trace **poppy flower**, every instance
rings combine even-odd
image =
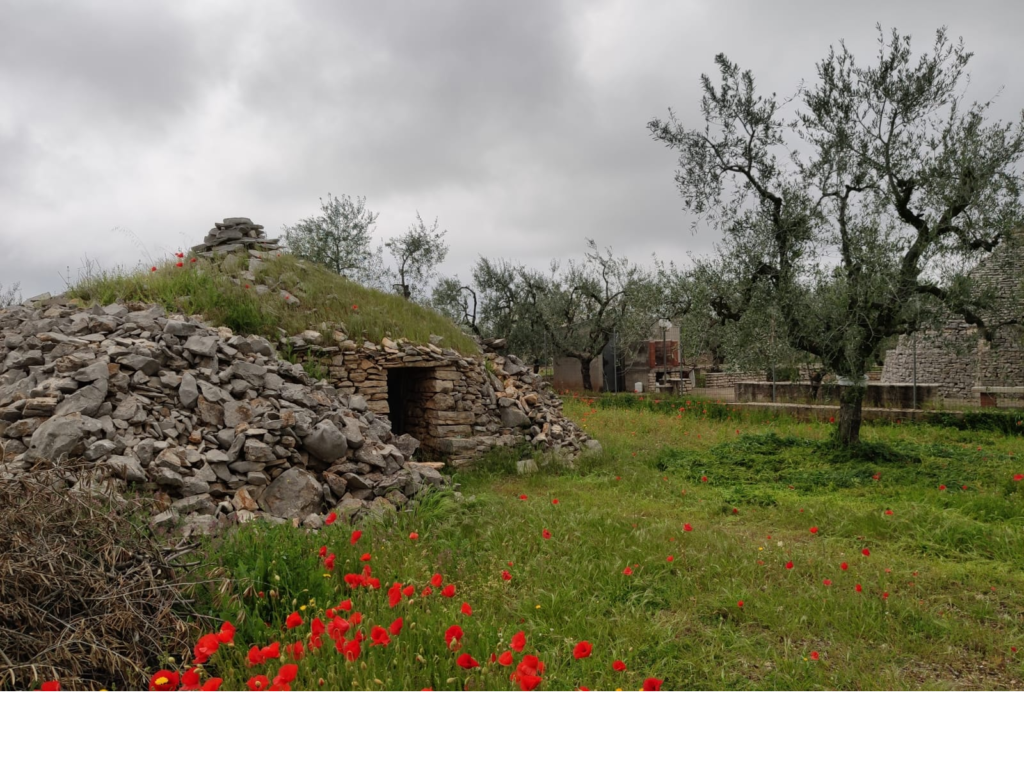
[[[467,670],[481,665],[468,653],[462,653],[456,660],[457,665]]]
[[[1013,475],[1013,479],[1015,482],[1019,482],[1023,480],[1024,480],[1024,474],[1018,474],[1020,473]]]
[[[331,553],[324,561],[324,565],[325,569],[332,572],[335,566],[336,556],[336,553]]]
[[[311,632],[312,636],[317,637],[323,634],[327,630],[323,622],[319,617],[315,617],[311,622]]]
[[[445,646],[451,650],[458,650],[461,646],[461,640],[464,634],[460,625],[452,625],[445,631]]]
[[[516,672],[510,679],[516,680],[519,684],[522,691],[531,691],[538,687],[542,680],[540,676],[532,674],[527,671],[525,672]]]
[[[520,500],[527,500],[527,498],[528,498],[526,494],[521,494],[519,497]]]
[[[399,617],[390,625],[389,630],[390,634],[397,637],[400,633],[404,625],[404,619],[401,617]]]
[[[526,655],[518,666],[515,673],[509,678],[518,682],[522,691],[527,691],[533,690],[543,681],[540,676],[543,672],[544,666],[535,655]]]
[[[707,476],[702,476],[701,478],[701,482],[706,483],[708,482],[708,480]]]
[[[441,587],[443,580],[443,576],[439,573],[435,573],[431,578],[430,582],[433,587]]]
[[[794,565],[792,561],[788,561],[785,565],[786,570],[787,569],[793,569]]]
[[[342,651],[348,661],[354,661],[359,658],[361,651],[361,647],[360,642],[355,639],[344,644]]]
[[[626,566],[622,572],[625,575],[629,576],[633,574],[633,569],[628,566]]]
[[[402,594],[408,597],[412,597],[415,593],[415,588],[413,584],[409,584],[402,590]]]
[[[512,578],[511,574],[507,570],[503,570],[501,574],[502,579],[506,581],[510,581]]]
[[[642,691],[660,691],[663,681],[657,678],[648,678],[644,680]]]
[[[848,563],[844,562],[843,561],[840,565],[840,569],[844,571],[848,570]]]
[[[894,514],[892,510],[890,509],[886,509],[885,511],[885,515],[890,516],[891,516]]]
[[[858,583],[858,584],[855,585],[855,591],[859,593],[860,593],[864,590],[862,590],[862,585]]]
[[[364,565],[362,570],[362,574],[365,578],[371,576],[372,572],[372,567],[368,565]]]
[[[200,691],[218,691],[223,681],[222,678],[210,678],[201,686]]]
[[[197,260],[197,258],[196,257],[192,257],[190,260],[191,263],[195,263]]]
[[[557,505],[559,503],[558,499],[553,499],[552,502],[553,505]]]
[[[872,478],[873,480],[878,481],[880,480],[880,473],[877,473],[872,476]]]
[[[367,562],[371,560],[372,556],[371,553],[365,553],[360,556],[360,560],[363,562]]]
[[[356,530],[351,534],[350,541],[352,545],[356,544],[363,534],[360,530]]]
[[[511,638],[510,647],[514,652],[521,652],[524,650],[526,643],[526,639],[525,632],[519,631]]]
[[[176,263],[176,267],[180,268],[183,267],[183,263],[179,261],[179,262]]]
[[[442,597],[449,598],[455,596],[456,588],[454,584],[449,584],[442,589],[440,593]]]
[[[200,677],[196,667],[192,667],[183,674],[181,680],[181,690],[186,691],[195,691],[200,689]]]
[[[425,587],[421,593],[421,595],[425,597],[431,595],[433,591],[431,587],[427,586],[428,587]]]
[[[297,611],[289,615],[286,620],[286,627],[290,630],[299,627],[305,622]]]
[[[627,668],[626,664],[620,660],[615,660],[612,664],[613,670],[619,672],[625,671]]]
[[[60,685],[59,681],[48,681],[41,684],[39,691],[55,692],[60,690]]]
[[[149,691],[170,691],[176,689],[179,683],[179,673],[167,670],[159,670],[150,678],[149,687]]]
[[[336,521],[338,517],[336,512],[332,511],[326,516],[324,521],[326,525],[331,525]]]
[[[592,652],[592,644],[585,641],[581,641],[574,647],[573,654],[574,658],[578,660],[586,658],[590,656]]]
[[[208,662],[210,658],[218,649],[220,642],[217,635],[213,634],[208,634],[201,637],[194,647],[195,664],[204,664]],[[233,635],[233,626],[232,628],[232,637]]]
[[[548,529],[544,528],[542,532],[542,538],[547,540],[551,538],[551,535]]]
[[[666,557],[667,562],[673,562],[674,560],[674,556],[670,555]]]
[[[409,539],[414,541],[418,539],[418,533],[412,531],[409,535]]]
[[[818,533],[818,529],[815,525],[813,528],[812,526],[809,530],[811,534],[816,534]]]
[[[463,602],[460,611],[464,614],[468,616],[472,616],[472,608],[467,602]]]
[[[742,600],[740,600],[737,602],[737,606],[742,608],[744,605],[744,601]]]
[[[393,608],[400,603],[402,596],[402,584],[396,581],[388,591],[389,607]]]
[[[260,691],[265,690],[270,687],[270,680],[264,675],[258,675],[251,678],[247,681],[247,686],[250,691]]]
[[[352,612],[349,618],[352,624],[356,625],[362,622],[362,614],[359,612]]]
[[[337,607],[337,611],[349,612],[352,608],[352,602],[349,598],[340,603]]]
[[[824,579],[823,582],[824,586],[830,586],[832,585],[832,581],[829,579]]]
[[[305,652],[305,647],[302,641],[296,641],[295,643],[286,645],[285,648],[288,657],[296,661],[301,661]]]
[[[693,529],[691,524],[688,523],[684,524],[683,529],[686,532],[692,532]]]
[[[387,646],[391,640],[390,634],[382,627],[376,626],[371,629],[370,638],[373,646],[382,645]]]
[[[151,268],[151,272],[153,272],[157,271],[157,267],[156,266],[152,266]]]
[[[366,578],[360,574],[353,574],[351,573],[344,576],[344,580],[347,585],[353,589],[363,584]]]
[[[290,663],[282,665],[282,666],[272,682],[276,685],[287,684],[292,682],[298,674],[298,665]]]
[[[941,491],[945,491],[946,490],[946,486],[942,484],[940,484],[938,489]]]
[[[861,550],[863,556],[870,556],[870,550],[867,548],[865,548]]]
[[[503,666],[511,666],[513,663],[513,655],[511,651],[504,651],[501,655],[497,657],[497,663]]]
[[[834,417],[830,417],[829,419],[829,423],[833,423],[835,422],[835,418]]]
[[[812,651],[810,654],[810,659],[814,661],[820,660],[819,659],[819,653],[816,651]]]

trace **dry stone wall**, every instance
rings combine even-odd
[[[984,342],[974,327],[958,318],[951,318],[940,331],[929,331],[916,334],[916,362],[918,382],[938,383],[941,397],[955,399],[978,399],[973,387],[1024,387],[1024,339],[1020,326],[1009,326],[997,329],[993,343]],[[1024,314],[1024,244],[1017,242],[1000,247],[972,272],[972,277],[981,285],[993,290],[997,309],[982,314],[990,324]],[[911,383],[914,376],[915,336],[900,336],[896,348],[887,352],[880,381],[886,383]]]

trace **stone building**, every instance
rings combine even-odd
[[[995,331],[995,339],[990,343],[985,341],[974,327],[959,318],[951,318],[940,331],[929,331],[899,338],[897,347],[886,354],[881,379],[882,383],[912,383],[914,376],[915,347],[918,383],[936,383],[942,398],[978,401],[977,388],[1007,388],[1024,386],[1024,334],[1020,325],[1005,326]],[[993,308],[982,314],[990,324],[1024,316],[1024,243],[1019,235],[1016,239],[1000,246],[972,271],[971,275],[981,286],[993,290],[995,301]]]

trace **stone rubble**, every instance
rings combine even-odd
[[[283,251],[279,246],[279,238],[268,239],[262,225],[254,224],[251,219],[244,217],[229,217],[220,222],[216,222],[205,238],[203,243],[195,246],[191,250],[196,253],[205,254],[221,254],[250,251],[255,259],[279,254]]]
[[[411,460],[422,442],[415,434],[392,434],[383,364],[431,363],[426,398],[411,398],[426,409],[414,426],[435,449],[448,447],[449,463],[460,464],[495,446],[530,440],[534,446],[553,448],[565,461],[601,446],[561,415],[561,401],[513,356],[489,352],[482,361],[433,346],[416,346],[402,340],[358,344],[335,331],[335,347],[317,347],[320,334],[311,330],[292,340],[302,353],[333,354],[330,371],[340,386],[310,380],[301,365],[279,360],[267,339],[206,326],[199,317],[167,316],[161,307],[130,303],[83,308],[61,296],[0,310],[0,481],[51,463],[73,458],[103,469],[113,481],[135,484],[154,494],[156,510],[150,522],[154,530],[209,534],[257,518],[318,529],[328,508],[350,521],[392,513],[429,488],[448,482],[433,466]],[[87,482],[68,473],[69,488]]]

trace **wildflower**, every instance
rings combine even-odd
[[[445,631],[445,643],[446,647],[453,651],[461,648],[461,640],[463,636],[463,631],[460,625],[452,625]]]
[[[324,564],[325,568],[329,571],[333,571],[335,564],[336,556],[333,552],[325,559]]]
[[[811,534],[816,534],[818,533],[818,529],[815,525],[809,529],[809,530]]]
[[[524,631],[519,631],[511,638],[510,645],[511,649],[516,652],[521,652],[524,650],[526,643],[526,637]]]
[[[352,603],[350,599],[346,599],[340,603],[337,608],[338,611],[349,612],[352,608]]]
[[[578,660],[589,657],[592,652],[592,644],[585,641],[581,641],[574,647],[573,654],[574,658]]]
[[[409,539],[414,541],[418,539],[418,533],[412,531],[409,535]]]
[[[810,656],[811,660],[815,661],[819,660],[819,653],[816,651],[811,651]]]
[[[325,525],[332,525],[337,519],[337,512],[332,511],[325,517]]]
[[[270,685],[270,680],[264,675],[258,675],[251,678],[247,681],[247,686],[250,691],[261,691],[267,689]]]
[[[613,670],[619,672],[625,671],[627,668],[626,664],[620,660],[615,660],[612,664]]]
[[[350,614],[350,620],[353,625],[356,625],[362,622],[362,614],[359,612],[354,612]]]
[[[431,587],[427,585],[420,594],[424,597],[431,595],[433,591]]]
[[[292,682],[297,675],[298,669],[298,665],[289,663],[282,666],[273,681],[274,686],[286,685]]]
[[[413,584],[409,584],[402,590],[402,594],[408,597],[412,597],[415,592],[415,588]]]
[[[348,661],[354,661],[359,658],[361,651],[361,647],[360,642],[355,639],[344,644],[342,651]]]
[[[628,566],[626,566],[622,572],[625,575],[629,576],[633,574],[633,569]]]
[[[264,663],[265,659],[258,646],[252,646],[248,653],[248,662],[249,666],[256,666]]]
[[[360,530],[356,530],[351,534],[350,541],[352,545],[356,544],[363,534]]]
[[[886,509],[885,511],[885,515],[890,516],[891,516],[894,514],[892,510],[890,509]]]
[[[506,581],[510,581],[512,578],[511,574],[507,570],[503,570],[501,574],[502,579]]]
[[[382,645],[387,646],[390,642],[391,638],[387,630],[380,626],[376,626],[371,629],[370,638],[373,646]]]
[[[196,644],[194,649],[195,661],[196,664],[204,664],[208,662],[210,658],[218,649],[220,642],[217,635],[213,634],[207,634],[200,638]],[[231,633],[233,638],[233,626]]]
[[[744,606],[744,602],[743,600],[739,600],[737,603],[737,606],[741,608]]]
[[[824,586],[830,586],[832,585],[832,581],[829,579],[824,579],[823,582]]]
[[[688,523],[684,524],[683,529],[686,532],[692,532],[693,529],[691,524]]]
[[[439,573],[435,573],[431,578],[431,585],[434,587],[441,587],[443,580],[443,576]]]
[[[305,652],[305,647],[301,641],[296,641],[295,643],[286,645],[285,648],[287,656],[295,661],[301,661]]]
[[[519,497],[520,500],[527,500],[527,498],[528,498],[526,494],[521,494]]]
[[[968,489],[967,485],[962,485],[962,490],[966,490]]]
[[[167,670],[159,670],[150,678],[149,687],[149,691],[170,691],[176,689],[179,683],[179,673]]]
[[[842,562],[840,565],[840,569],[844,571],[848,570],[848,566],[849,567],[847,562]]]
[[[555,499],[553,499],[552,502],[553,505],[557,505],[559,502],[557,498]]]
[[[454,596],[456,591],[456,588],[454,584],[449,584],[444,587],[441,591],[441,596],[446,598],[450,598]]]
[[[280,642],[275,642],[261,649],[264,659],[279,658],[280,656]]]
[[[519,683],[521,690],[526,691],[534,690],[542,681],[541,675],[543,672],[544,666],[535,655],[527,655],[523,659],[510,679]]]
[[[870,556],[870,550],[867,548],[865,548],[861,550],[863,556]]]
[[[787,569],[793,569],[794,566],[793,561],[788,561],[785,565],[786,570]]]
[[[196,263],[197,259],[196,257],[192,257],[190,260],[190,263]]]
[[[542,532],[542,538],[546,540],[550,539],[551,535],[548,529],[544,528]]]
[[[199,690],[200,684],[200,677],[196,667],[192,667],[183,674],[181,680],[181,690],[188,691],[192,691]]]
[[[361,562],[366,562],[370,561],[372,556],[371,553],[363,553],[360,557]]]
[[[460,610],[464,615],[471,616],[472,614],[472,608],[467,602],[463,602]]]
[[[179,262],[176,263],[176,267],[180,268],[183,267],[183,263],[179,261]]]
[[[60,685],[59,681],[48,681],[41,684],[39,691],[55,692],[60,690]]]
[[[394,608],[401,601],[402,593],[402,584],[396,581],[388,591],[389,607]]]
[[[1022,474],[1018,473],[1013,476],[1013,480],[1016,482],[1020,482],[1020,481],[1024,480],[1024,474]]]
[[[152,266],[151,268],[151,272],[155,272],[157,271],[157,267],[156,266]]]
[[[344,580],[347,585],[352,588],[355,588],[364,584],[365,577],[360,574],[350,574],[345,574]]]
[[[504,651],[501,655],[497,657],[497,663],[503,666],[511,666],[513,662],[513,655],[511,651]]]
[[[702,476],[701,478],[701,482],[706,483],[708,482],[708,480],[707,476]]]
[[[940,484],[938,489],[941,491],[945,491],[946,490],[946,486],[942,484]]]
[[[286,627],[290,630],[302,625],[304,621],[298,612],[294,612],[288,616],[286,620]]]
[[[218,691],[223,681],[222,678],[210,678],[201,686],[200,691]]]
[[[397,637],[400,633],[404,625],[404,619],[401,617],[399,617],[390,625],[389,630],[390,634]]]
[[[456,663],[461,667],[468,670],[469,669],[480,666],[478,662],[468,653],[463,653],[456,659]]]
[[[657,678],[648,678],[644,680],[642,691],[660,691],[663,681]]]
[[[674,556],[670,555],[666,558],[667,563],[668,562],[673,562],[674,560]]]
[[[835,422],[835,418],[834,417],[830,417],[829,419],[829,423],[833,423]]]
[[[340,616],[335,616],[327,627],[327,633],[334,641],[342,640],[347,633],[351,629],[351,624]]]
[[[855,585],[855,591],[859,593],[860,593],[864,590],[862,590],[862,585],[858,583],[858,584]]]
[[[314,617],[311,622],[311,633],[313,637],[317,637],[323,634],[327,630],[323,622],[319,617]]]
[[[328,549],[326,545],[322,545],[318,551],[318,557],[323,560],[327,555]]]
[[[872,476],[872,480],[879,481],[881,476],[880,473],[877,473]]]
[[[882,594],[882,598],[885,599],[886,599],[889,597],[889,593],[887,592],[883,592]]]

